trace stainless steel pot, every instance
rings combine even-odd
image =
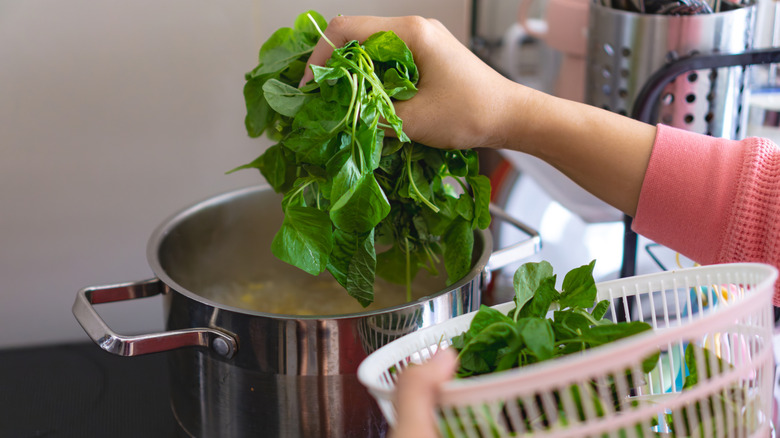
[[[86,288],[79,291],[72,312],[90,337],[102,348],[111,353],[126,356],[168,351],[172,408],[183,435],[202,437],[320,436],[355,437],[384,436],[386,424],[374,401],[356,379],[356,369],[367,354],[399,336],[479,308],[482,287],[488,282],[491,271],[534,254],[541,248],[538,233],[491,206],[492,216],[514,224],[528,235],[528,239],[493,253],[490,233],[478,232],[475,236],[473,268],[467,277],[443,290],[412,302],[385,309],[335,316],[293,316],[264,313],[228,306],[203,295],[211,284],[266,275],[306,275],[272,257],[269,245],[282,220],[278,195],[264,185],[235,191],[203,201],[169,218],[152,234],[146,255],[156,278],[144,281]],[[95,304],[152,296],[163,294],[167,332],[125,337],[112,331],[93,309]]]

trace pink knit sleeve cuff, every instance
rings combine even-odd
[[[740,142],[710,137],[666,126],[659,124],[651,156],[642,187],[636,215],[633,224],[634,231],[673,249],[702,264],[717,263],[735,196],[737,176],[743,160],[744,148]]]

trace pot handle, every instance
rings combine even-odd
[[[183,329],[165,332],[130,336],[120,335],[111,330],[92,306],[97,304],[141,298],[157,295],[165,292],[164,284],[157,277],[149,280],[111,285],[89,287],[81,289],[78,293],[72,309],[74,315],[79,323],[92,340],[107,352],[122,356],[132,356],[172,350],[180,347],[199,346],[208,347],[221,356],[231,358],[237,350],[237,341],[230,335],[214,328],[203,328]]]
[[[528,239],[511,245],[502,249],[494,251],[490,256],[485,269],[487,274],[510,264],[531,256],[539,252],[541,248],[541,239],[538,232],[507,213],[495,204],[491,203],[489,207],[490,212],[494,219],[498,219],[514,226],[530,237]]]

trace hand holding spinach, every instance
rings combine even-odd
[[[413,57],[406,44],[391,31],[375,33],[361,44],[354,40],[335,50],[324,66],[311,66],[314,79],[298,89],[309,55],[327,25],[321,14],[311,11],[300,15],[292,28],[278,29],[261,47],[258,66],[247,74],[244,90],[247,112],[245,123],[249,136],[265,135],[277,142],[255,160],[236,169],[257,168],[276,191],[283,194],[284,220],[272,243],[272,252],[280,259],[316,276],[326,270],[365,307],[373,301],[373,283],[377,274],[390,281],[407,285],[407,299],[411,298],[410,282],[421,268],[436,276],[442,257],[449,285],[470,271],[474,230],[487,228],[489,221],[490,180],[479,174],[478,156],[474,150],[438,150],[410,141],[393,106],[393,101],[413,98],[419,76]],[[461,194],[445,180],[457,182]],[[396,137],[385,137],[385,130],[392,130]],[[390,248],[378,253],[377,246]]]

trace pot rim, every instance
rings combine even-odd
[[[174,291],[196,301],[212,307],[253,316],[292,320],[330,320],[360,318],[389,313],[396,311],[420,306],[434,299],[452,292],[461,288],[472,282],[475,277],[483,272],[491,255],[493,243],[491,234],[486,230],[474,230],[482,236],[483,250],[467,275],[451,285],[431,294],[410,302],[390,307],[363,312],[329,315],[302,315],[280,314],[257,311],[228,305],[209,299],[187,289],[170,277],[160,263],[159,250],[161,244],[172,230],[178,225],[200,211],[225,203],[233,199],[244,197],[265,190],[274,190],[267,184],[258,184],[221,193],[202,200],[182,209],[166,218],[152,233],[147,243],[147,261],[157,278]]]

